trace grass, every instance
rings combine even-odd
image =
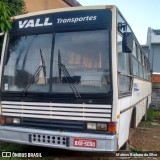
[[[21,145],[10,143],[5,143],[1,145],[0,148],[0,152],[2,155],[2,152],[9,152],[14,153],[12,152],[17,153],[23,153],[24,147],[25,146]],[[7,158],[6,158],[0,157],[0,160],[4,160],[2,159],[9,160],[16,160],[21,159],[16,157],[14,158],[15,157]]]
[[[156,110],[155,112],[154,110],[154,116],[155,118],[159,118],[160,120],[160,110]]]
[[[159,119],[160,121],[160,110],[155,110],[151,108],[150,107],[147,111],[147,121],[153,121],[153,119]]]
[[[23,145],[14,144],[10,143],[6,143],[4,144],[0,147],[0,151],[3,152],[18,152],[18,153],[23,151],[24,147],[23,149]]]
[[[159,122],[157,123],[160,123],[160,110],[154,110],[154,109],[150,107],[147,111],[147,117],[146,115],[147,119],[146,117],[147,120],[145,121],[141,121],[141,124],[140,122],[139,127],[145,128],[148,129],[152,128],[152,122],[155,122],[156,120],[156,123],[158,119]]]
[[[150,129],[152,128],[152,126],[151,121],[143,121],[139,124],[139,128],[143,128],[144,130],[147,129],[145,130]]]
[[[134,147],[133,147],[129,148],[130,153],[131,152],[135,152],[138,153],[142,151],[142,150],[139,149]]]
[[[154,110],[151,108],[150,107],[147,111],[147,121],[153,121],[154,115]]]

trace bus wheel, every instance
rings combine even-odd
[[[120,149],[121,150],[128,150],[129,148],[129,140],[127,140],[122,146]]]

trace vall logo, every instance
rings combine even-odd
[[[48,17],[46,18],[45,19],[43,22],[41,22],[41,18],[40,20],[39,18],[35,20],[33,19],[23,21],[19,21],[19,29],[27,28],[32,27],[32,28],[35,27],[50,26],[54,23],[50,22],[49,23],[49,18]]]

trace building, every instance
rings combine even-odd
[[[152,82],[155,83],[160,83],[160,30],[156,29],[148,28],[147,39],[146,45],[143,45],[142,47],[144,50],[148,58],[149,58],[152,71]]]
[[[152,87],[153,89],[152,102],[155,103],[156,106],[160,106],[160,29],[153,29],[149,27],[148,30],[147,36],[147,40],[146,45],[143,45],[142,47],[150,61],[150,63],[152,71]]]
[[[81,6],[81,4],[75,0],[25,0],[26,8],[26,12],[33,12],[45,10],[59,8],[68,7]]]

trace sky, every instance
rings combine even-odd
[[[77,0],[80,4],[84,6],[99,5],[116,5],[119,9],[131,27],[139,42],[142,45],[146,44],[148,27],[150,27],[153,29],[160,29],[160,0]]]

